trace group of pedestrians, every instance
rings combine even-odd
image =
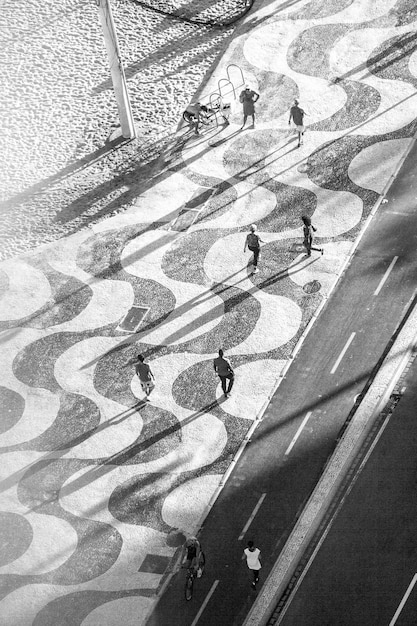
[[[258,264],[261,248],[261,243],[265,243],[257,232],[257,227],[255,223],[250,226],[250,232],[247,234],[244,246],[244,253],[247,249],[253,253],[253,259],[252,263],[253,267],[252,273],[259,273]],[[322,256],[324,253],[324,249],[313,246],[314,238],[314,233],[318,230],[312,223],[310,217],[303,215],[301,219],[303,223],[303,244],[306,250],[307,256],[311,256],[311,252],[312,250],[320,252]]]
[[[200,126],[206,123],[210,111],[208,107],[198,102],[189,104],[183,113],[183,118],[189,125],[190,129],[193,129],[195,134],[198,135]],[[239,100],[243,107],[243,122],[241,128],[243,131],[248,117],[252,117],[252,128],[255,128],[255,103],[260,99],[260,94],[251,88],[249,84],[246,84],[245,89],[239,94]],[[305,111],[299,106],[299,102],[296,98],[290,109],[289,119],[288,124],[294,123],[298,138],[298,147],[302,145],[305,130],[304,125],[304,121]],[[221,111],[225,124],[229,123],[226,115]]]

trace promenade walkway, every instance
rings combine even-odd
[[[196,533],[222,479],[249,429],[260,417],[305,330],[327,298],[349,258],[355,242],[416,131],[417,59],[414,32],[417,20],[411,1],[300,2],[260,2],[241,26],[205,89],[206,96],[216,89],[229,64],[237,63],[254,89],[260,93],[256,128],[241,131],[241,105],[233,105],[229,126],[207,128],[198,138],[182,131],[161,158],[162,172],[148,180],[134,206],[128,211],[74,235],[0,264],[1,363],[2,445],[0,477],[1,579],[0,614],[6,626],[115,625],[143,624],[184,533]],[[224,400],[211,361],[222,346],[235,368],[236,380],[231,399]],[[132,362],[139,351],[147,356],[157,380],[149,404],[144,404]],[[251,274],[250,256],[242,251],[250,223],[256,222],[264,243],[258,274]],[[311,215],[325,256],[304,256],[300,215]],[[295,133],[288,127],[288,110],[296,96],[307,113],[305,143],[298,150]]]

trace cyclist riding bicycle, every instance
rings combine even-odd
[[[184,548],[186,552],[186,559],[184,563],[185,567],[192,569],[197,572],[200,565],[201,550],[201,546],[199,542],[196,537],[192,536],[186,540]]]

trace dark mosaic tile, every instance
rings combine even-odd
[[[177,449],[182,440],[181,423],[174,414],[155,406],[150,403],[141,406],[140,415],[143,421],[143,427],[138,438],[135,442],[111,457],[105,462],[114,465],[140,464],[153,461],[162,457]]]
[[[382,140],[382,135],[377,138],[356,136],[344,136],[321,146],[318,150],[311,154],[307,162],[307,175],[314,183],[322,187],[336,191],[342,190],[354,193],[360,197],[364,203],[364,211],[365,215],[375,203],[378,197],[377,193],[357,186],[348,176],[348,168],[353,159],[365,148],[376,143],[378,139]],[[340,210],[343,211],[343,205]]]
[[[365,24],[369,28],[378,28],[390,26],[403,26],[409,24],[413,24],[417,19],[417,6],[414,0],[398,0],[394,7],[389,10],[386,15]]]
[[[260,98],[256,106],[256,119],[261,122],[266,122],[276,120],[284,113],[288,111],[293,102],[294,98],[298,96],[298,86],[292,79],[285,75],[267,71],[258,71],[257,75],[258,89],[260,94]],[[265,93],[273,93],[275,97],[267,99],[261,95]]]
[[[227,213],[227,212],[233,205],[237,198],[237,193],[233,185],[227,181],[223,181],[211,189],[211,193],[207,201],[202,208],[196,220],[196,224],[217,218]]]
[[[82,591],[61,596],[45,605],[38,613],[33,621],[32,626],[80,626],[91,612],[102,605],[117,599],[139,596],[150,597],[155,593],[155,589],[140,588],[117,591]],[[106,626],[108,625],[102,624],[99,626]]]
[[[170,561],[169,557],[153,554],[147,554],[141,565],[137,571],[147,573],[152,573],[162,575],[168,567]]]
[[[212,246],[224,232],[220,230],[205,230],[186,234],[177,241],[175,246],[167,250],[163,257],[161,264],[161,269],[168,278],[174,280],[202,285],[206,285],[208,280],[204,270],[204,260],[208,252]]]
[[[191,419],[197,418],[206,413],[214,415],[223,422],[227,435],[226,445],[212,464],[196,470],[196,476],[200,476],[215,473],[224,473],[236,454],[242,440],[251,424],[248,420],[230,415],[222,408],[226,400],[222,397],[216,400],[216,389],[219,383],[219,378],[214,372],[212,358],[189,368],[178,376],[173,386],[172,393],[177,404],[195,412]],[[229,357],[233,367],[255,360],[253,356],[240,355],[236,357]]]
[[[24,554],[29,547],[32,541],[33,535],[32,527],[25,517],[16,513],[0,511],[0,566],[3,566],[14,561]]]
[[[135,363],[137,359],[137,355],[141,353],[148,356],[150,346],[138,342],[130,343],[123,342],[118,346],[110,350],[98,359],[95,367],[94,376],[94,385],[97,391],[103,396],[111,399],[126,407],[131,407],[137,404],[137,399],[133,394],[130,388],[130,384],[132,379],[135,374]]]
[[[0,405],[1,409],[0,420],[0,433],[3,433],[12,428],[20,419],[23,413],[25,406],[25,400],[21,395],[14,391],[0,385]]]
[[[146,328],[152,328],[168,316],[175,306],[175,297],[169,289],[156,281],[137,277],[124,270],[120,261],[121,254],[128,243],[147,230],[154,230],[148,226],[140,226],[134,227],[129,227],[115,231],[100,233],[90,238],[80,246],[77,258],[77,264],[86,272],[99,279],[105,278],[111,280],[124,281],[131,285],[134,295],[134,306],[148,306],[149,310],[146,319]],[[130,259],[133,262],[150,251],[146,248],[137,250]],[[155,243],[155,246],[162,245],[163,241]],[[124,261],[129,262],[129,258]]]
[[[218,317],[219,323],[210,331],[181,345],[184,351],[203,353],[217,351],[220,345],[227,349],[240,344],[250,335],[260,315],[261,308],[259,302],[249,292],[229,286],[217,285],[210,289],[223,300],[224,305],[211,310],[208,318]]]
[[[306,215],[311,216],[316,208],[317,202],[316,195],[311,191],[297,187],[283,184],[273,179],[268,179],[263,184],[264,187],[276,195],[276,207],[264,218],[257,223],[259,232],[279,232],[290,229],[296,228],[301,224],[300,219],[301,215]]]
[[[386,140],[412,137],[417,130],[417,119],[404,127],[384,135],[372,136],[345,136],[325,144],[309,156],[306,171],[308,176],[319,186],[337,191],[342,190],[349,191],[359,196],[364,204],[362,221],[366,218],[378,198],[378,193],[358,186],[348,177],[348,169],[351,162],[364,148]],[[351,232],[343,234],[345,239],[352,239],[356,236],[361,224],[358,224]]]
[[[92,400],[79,394],[73,394],[63,391],[60,395],[60,407],[57,415],[52,425],[48,428],[39,436],[24,443],[7,447],[8,452],[13,449],[46,451],[57,450],[66,450],[78,445],[89,438],[96,432],[100,422],[100,412],[98,408]]]
[[[302,288],[291,279],[288,274],[288,268],[291,264],[292,269],[296,271],[297,267],[293,265],[294,260],[300,253],[304,253],[305,249],[302,243],[302,231],[300,227],[300,238],[290,246],[288,241],[279,241],[263,245],[259,264],[260,270],[259,274],[251,277],[257,287],[270,294],[286,297],[300,306],[304,303],[304,298],[305,294]],[[318,236],[315,240],[318,246],[323,242]],[[304,267],[303,262],[299,261],[299,268]]]
[[[28,577],[32,583],[47,583],[61,585],[77,584],[91,580],[105,573],[115,562],[119,556],[122,545],[122,537],[113,526],[103,523],[73,515],[60,506],[59,495],[62,485],[66,482],[64,493],[68,494],[75,491],[88,482],[93,482],[96,477],[109,470],[101,467],[101,472],[91,472],[73,481],[70,480],[72,475],[81,469],[89,466],[89,462],[72,459],[42,460],[30,468],[20,480],[17,491],[20,502],[36,513],[52,515],[65,520],[71,525],[77,534],[78,540],[75,550],[63,564],[49,572]],[[101,507],[97,504],[92,506]]]
[[[337,13],[350,6],[355,0],[328,0],[324,2],[321,0],[313,0],[298,11],[290,14],[287,18],[292,20],[299,19],[314,19],[323,18],[328,16],[335,15],[335,19],[337,19]]]
[[[92,297],[92,292],[91,288],[75,278],[58,272],[45,263],[38,263],[34,262],[33,266],[43,272],[50,285],[52,294],[50,300],[34,313],[16,320],[11,320],[8,322],[0,322],[0,329],[9,328],[19,326],[42,329],[66,322],[71,320],[81,313],[89,303]]]
[[[367,60],[366,66],[370,73],[385,79],[396,80],[400,80],[408,82],[417,87],[417,78],[409,70],[409,65],[410,57],[417,49],[417,32],[411,32],[397,36],[386,41],[380,46],[374,50]],[[417,18],[417,9],[416,11],[416,20]]]
[[[114,490],[109,499],[109,510],[115,519],[127,524],[144,526],[167,534],[172,528],[162,519],[162,508],[166,496],[185,481],[184,475],[158,473],[138,475],[124,482]]]
[[[277,161],[280,156],[279,152],[288,139],[288,130],[259,130],[253,131],[249,134],[244,132],[237,136],[224,154],[224,166],[227,172],[232,176],[240,180],[246,180],[255,184],[259,184],[260,177],[264,171],[266,157],[270,158],[275,152]]]
[[[344,89],[347,96],[347,100],[344,107],[328,118],[307,126],[309,131],[336,131],[351,128],[363,123],[370,119],[377,111],[381,101],[380,93],[375,89],[369,85],[342,78],[336,81],[339,86]],[[308,141],[308,134],[305,139]]]
[[[312,27],[302,32],[290,45],[287,52],[287,59],[289,67],[293,70],[306,75],[320,77],[325,79],[329,79],[329,56],[335,43],[355,27],[350,25],[336,24],[330,24],[328,25],[320,25]]]
[[[83,335],[80,333],[57,333],[42,338],[29,344],[22,349],[15,358],[13,362],[13,373],[20,381],[32,387],[41,387],[55,393],[61,390],[54,376],[54,368],[56,360],[66,351],[89,334]]]

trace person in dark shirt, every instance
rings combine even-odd
[[[243,129],[246,123],[247,117],[250,116],[252,117],[252,127],[255,128],[255,109],[254,105],[260,97],[258,93],[251,89],[249,85],[246,85],[245,89],[240,93],[239,99],[243,106],[243,123],[241,129]]]
[[[291,124],[291,120],[293,120],[295,126],[298,134],[298,148],[303,142],[303,136],[305,130],[303,121],[305,113],[304,110],[299,107],[299,102],[295,98],[294,103],[290,110],[289,122],[289,126]]]
[[[222,388],[224,395],[226,398],[229,396],[234,383],[234,372],[232,367],[229,361],[223,357],[224,353],[221,348],[219,351],[219,357],[215,358],[213,363],[214,367],[214,370],[218,375],[221,381]],[[229,381],[226,389],[226,381]]]
[[[264,242],[257,233],[256,230],[257,228],[255,223],[250,226],[250,231],[245,240],[244,249],[244,253],[248,248],[253,254],[253,273],[257,273],[259,271],[257,266],[260,254],[260,243],[264,243]]]
[[[314,239],[314,233],[317,229],[312,225],[311,220],[308,216],[302,216],[302,220],[304,225],[303,227],[304,241],[304,245],[307,251],[307,255],[311,257],[311,249],[320,252],[323,256],[324,252],[324,249],[315,247],[312,246]]]
[[[144,356],[139,353],[135,367],[136,374],[140,381],[142,389],[146,395],[145,400],[148,401],[148,397],[155,386],[154,381],[154,376],[148,364],[144,362]]]

